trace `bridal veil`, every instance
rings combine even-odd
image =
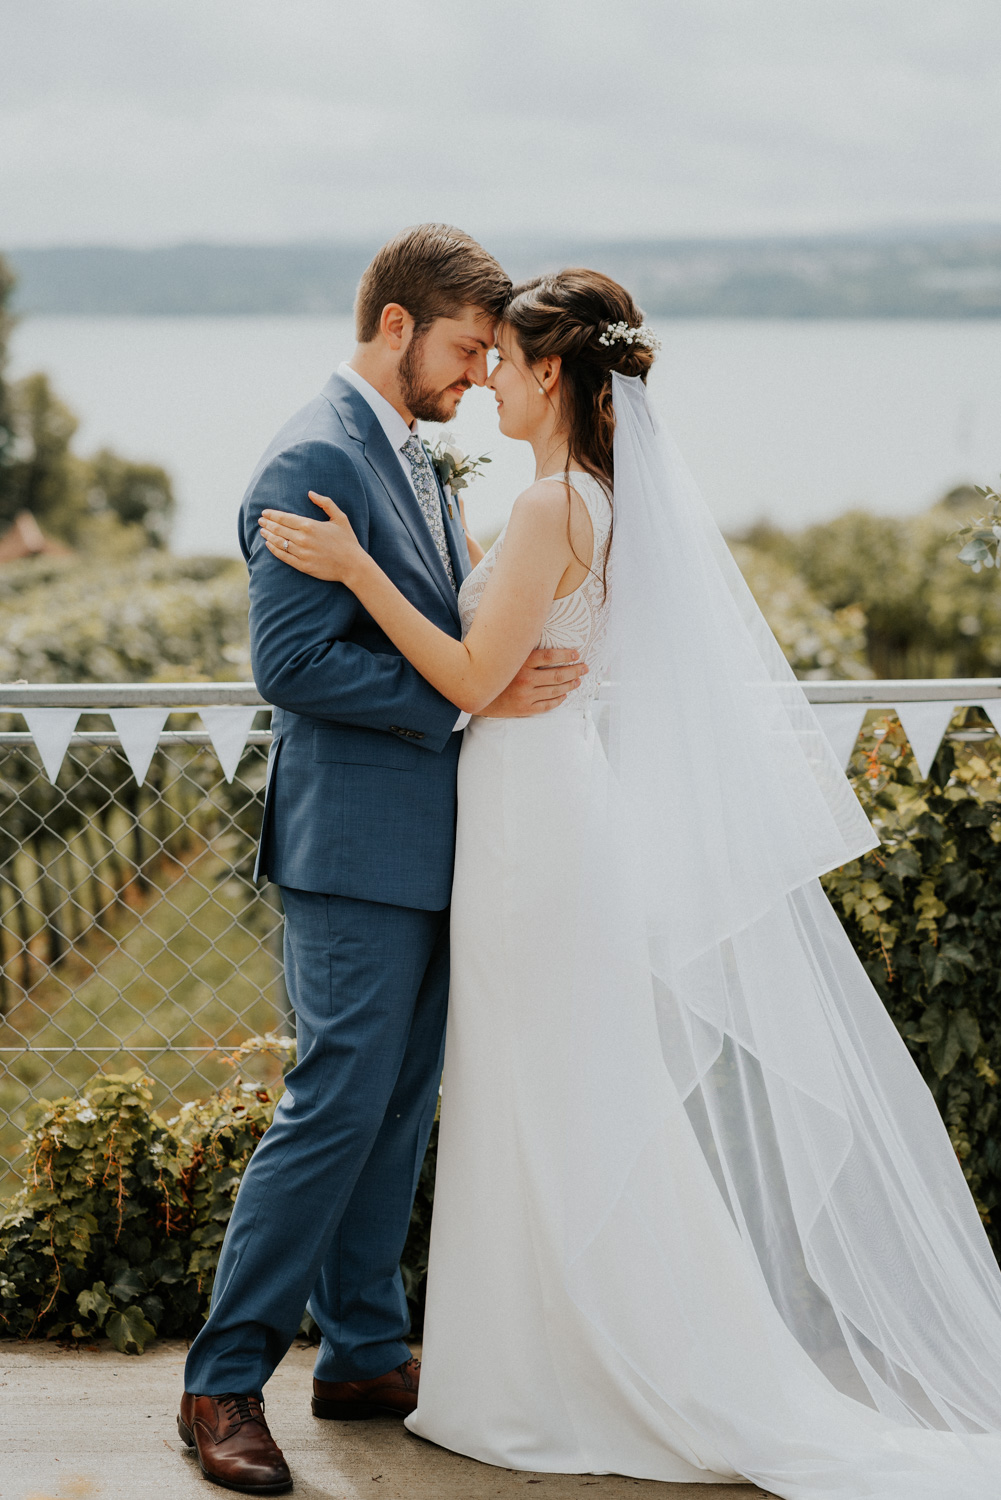
[[[681,1109],[750,1266],[788,1331],[830,1387],[904,1428],[971,1434],[1001,1431],[1001,1275],[934,1103],[819,885],[818,877],[878,843],[801,689],[765,623],[671,440],[660,428],[641,381],[615,375],[614,529],[610,565],[612,654],[602,764],[596,768],[576,943],[576,1095],[566,1138],[564,1260],[569,1293],[655,1391],[665,1350],[606,1313],[600,1246],[606,1225],[625,1215],[646,1247],[630,1274],[652,1277],[663,1237],[643,1163],[659,1138],[665,1110]]]

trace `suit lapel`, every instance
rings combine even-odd
[[[415,493],[405,477],[398,457],[392,448],[380,425],[376,421],[365,445],[365,457],[382,482],[411,535],[423,559],[453,615],[459,618],[456,596]]]
[[[366,460],[377,476],[405,525],[418,551],[455,619],[459,620],[457,599],[413,489],[406,479],[399,460],[374,413],[359,392],[336,373],[328,382],[323,393],[337,410],[349,433],[362,444]]]

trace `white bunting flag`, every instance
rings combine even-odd
[[[237,705],[200,708],[199,712],[204,726],[210,737],[227,783],[232,783],[258,710],[255,706]]]
[[[57,708],[26,709],[23,714],[40,756],[47,776],[51,783],[55,784],[71,738],[76,728],[81,709]]]
[[[927,778],[943,735],[955,711],[955,705],[947,700],[926,702],[906,702],[893,705],[905,732],[922,778]]]
[[[170,710],[158,707],[109,710],[112,723],[119,736],[122,747],[138,785],[142,786]]]
[[[815,711],[826,736],[842,767],[847,767],[855,747],[868,705],[861,703],[830,703],[814,705]]]

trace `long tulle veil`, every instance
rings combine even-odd
[[[658,424],[641,381],[615,376],[614,533],[609,569],[611,653],[606,762],[595,778],[577,945],[576,1107],[569,1113],[565,1225],[568,1286],[579,1306],[617,1342],[601,1239],[611,1217],[628,1215],[652,1276],[658,1253],[652,1190],[644,1166],[662,1130],[663,1117],[679,1100],[719,1197],[782,1322],[832,1388],[900,1424],[969,1434],[1001,1431],[1001,1275],[934,1103],[819,885],[818,876],[877,843],[806,699],[755,604],[674,445]],[[660,1389],[655,1336],[645,1357],[641,1330],[631,1334],[625,1354],[646,1387]],[[657,1275],[678,1277],[666,1255]]]

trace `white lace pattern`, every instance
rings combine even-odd
[[[576,649],[590,671],[579,687],[568,695],[561,708],[574,707],[582,710],[596,696],[602,679],[603,657],[608,625],[608,600],[604,579],[605,565],[612,526],[612,507],[600,482],[587,473],[571,471],[572,486],[586,504],[593,531],[593,547],[590,571],[582,584],[566,597],[554,600],[546,620],[539,646],[545,648]],[[507,530],[506,525],[482,560],[466,577],[459,592],[458,600],[464,638],[468,633],[503,544]],[[562,481],[562,474],[548,477]]]

